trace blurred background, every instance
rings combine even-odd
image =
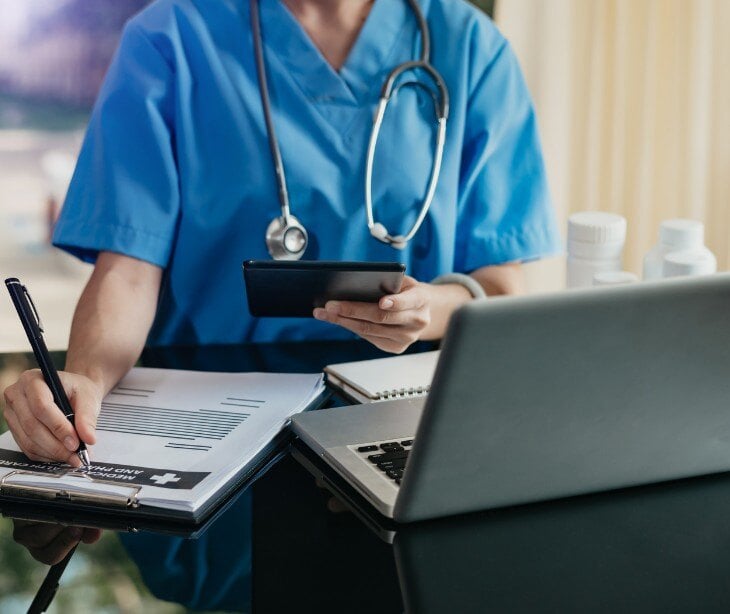
[[[584,210],[597,210],[621,214],[629,221],[623,267],[640,275],[642,258],[657,241],[660,221],[681,216],[705,222],[706,244],[717,257],[719,272],[730,267],[730,36],[730,3],[726,0],[497,0],[494,18],[514,46],[536,104],[550,184],[564,235],[568,213]],[[531,266],[530,279],[533,289],[553,289],[563,277],[564,261],[552,261]]]
[[[0,276],[18,276],[30,287],[45,324],[49,347],[66,348],[74,305],[91,269],[49,246],[50,229],[62,203],[72,173],[88,115],[126,19],[147,3],[143,0],[0,0]],[[163,610],[164,604],[151,598],[115,535],[107,533],[95,547],[77,551],[64,575],[63,584],[89,587],[80,603],[77,591],[60,591],[50,612],[112,611],[117,612],[182,611],[175,605]],[[13,543],[9,535],[1,536],[0,564],[6,571],[0,584],[0,613],[25,612],[48,569],[33,560],[26,549]],[[15,380],[21,371],[35,366],[27,356],[5,353],[11,351],[28,352],[28,344],[11,303],[5,296],[0,301],[0,391]],[[3,521],[0,532],[12,532],[13,524]],[[0,431],[6,430],[0,417]]]
[[[536,105],[553,196],[564,235],[567,214],[581,209],[617,212],[629,219],[624,268],[640,274],[641,258],[657,240],[659,221],[674,217],[690,217],[706,222],[706,245],[716,254],[720,271],[730,265],[730,117],[730,78],[730,2],[723,0],[501,0],[475,2],[492,15],[517,51]],[[126,19],[148,2],[141,0],[0,0],[0,274],[21,276],[31,289],[46,322],[48,344],[55,349],[66,347],[73,307],[89,273],[89,267],[48,246],[48,236],[69,182],[89,112]],[[564,284],[564,259],[558,258],[528,265],[529,287],[534,291],[558,289]],[[26,350],[27,343],[9,301],[0,300],[0,350]]]
[[[91,269],[49,245],[51,227],[65,196],[90,110],[126,20],[148,2],[140,0],[0,0],[0,273],[2,277],[17,276],[29,286],[46,325],[46,339],[50,348],[66,348],[73,309]],[[0,302],[0,351],[29,349],[24,334],[10,302],[4,298]]]

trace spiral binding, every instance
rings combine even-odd
[[[413,388],[406,388],[394,389],[377,392],[375,396],[376,400],[390,400],[406,398],[417,396],[421,396],[428,393],[430,390],[430,385]]]

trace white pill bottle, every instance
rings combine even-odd
[[[667,278],[685,276],[694,276],[714,274],[717,270],[717,262],[715,257],[710,250],[705,248],[701,249],[695,249],[676,251],[671,252],[665,255],[663,262],[662,273],[662,278]]]
[[[639,281],[638,276],[633,273],[626,271],[610,271],[608,272],[596,273],[593,278],[593,287],[611,287],[621,285],[626,285],[636,283]]]
[[[568,233],[566,283],[568,288],[592,287],[595,274],[607,272],[618,272],[622,270],[622,253],[626,237],[626,219],[619,215],[601,212],[580,212],[571,215],[568,220]]]
[[[663,221],[660,225],[659,234],[659,241],[646,255],[643,262],[643,280],[648,281],[659,279],[663,277],[663,272],[665,257],[672,252],[694,252],[699,260],[706,263],[715,259],[713,254],[704,245],[704,226],[702,222],[695,220],[678,218]],[[670,264],[670,277],[678,274],[673,271]]]

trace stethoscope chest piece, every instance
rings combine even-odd
[[[307,231],[297,218],[290,214],[288,217],[280,216],[272,220],[268,226],[266,232],[266,243],[268,251],[272,258],[279,260],[299,260],[305,252],[308,241]]]

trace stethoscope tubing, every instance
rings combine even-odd
[[[289,199],[284,168],[271,111],[271,107],[268,84],[264,59],[263,42],[260,20],[258,0],[250,0],[250,4],[252,31],[254,41],[256,66],[259,83],[259,89],[267,132],[267,136],[275,173],[282,216],[287,224],[291,217]]]
[[[428,61],[423,59],[399,64],[389,74],[381,90],[381,96],[375,114],[367,150],[365,180],[365,203],[367,224],[371,234],[375,235],[374,229],[376,225],[372,196],[372,183],[375,152],[387,105],[399,88],[395,88],[396,81],[404,73],[415,70],[424,70],[436,84],[440,95],[438,99],[431,94],[437,123],[437,136],[434,156],[427,190],[416,220],[407,234],[394,236],[387,233],[377,236],[400,250],[414,237],[425,219],[434,197],[440,174],[446,135],[446,126],[449,110],[449,99],[448,90],[442,77]]]
[[[446,125],[449,112],[449,100],[448,89],[442,77],[430,63],[430,36],[427,23],[416,0],[406,0],[416,18],[421,36],[421,53],[419,59],[402,63],[391,70],[382,88],[371,131],[366,158],[365,187],[365,203],[367,222],[371,235],[400,250],[418,231],[426,216],[434,197],[440,173],[446,137]],[[429,181],[424,199],[415,222],[407,234],[394,236],[390,235],[383,225],[375,222],[372,197],[372,180],[375,152],[387,105],[393,96],[400,88],[410,84],[419,85],[427,89],[431,95],[438,127],[434,157]],[[255,60],[261,100],[267,132],[267,136],[276,178],[281,214],[270,226],[276,226],[276,246],[269,245],[271,238],[267,229],[267,245],[273,258],[299,258],[304,250],[289,254],[283,240],[289,226],[298,227],[304,235],[306,248],[306,230],[291,213],[284,167],[273,121],[265,66],[258,0],[250,0],[252,32],[254,42]],[[434,91],[417,81],[412,83],[396,86],[397,79],[406,72],[419,70],[426,72],[438,89],[438,97],[434,96]]]

